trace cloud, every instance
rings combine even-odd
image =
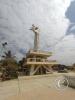
[[[57,45],[61,41],[60,39],[65,35],[68,28],[70,24],[69,20],[66,18],[65,13],[66,12],[68,8],[71,3],[71,0],[31,0],[0,0],[0,38],[1,42],[3,41],[7,41],[10,46],[8,47],[19,57],[23,55],[24,57],[24,51],[26,52],[28,50],[32,48],[33,48],[33,46],[34,34],[29,30],[32,24],[34,24],[40,27],[40,49],[43,50],[51,50],[52,48],[53,52],[56,48],[58,51],[58,47],[54,45],[57,43]],[[58,55],[57,58],[59,58]],[[60,56],[60,53],[59,54]],[[65,62],[65,59],[64,60]]]
[[[74,62],[75,56],[75,44],[74,46],[75,42],[75,39],[73,35],[67,35],[69,36],[65,36],[65,38],[59,43],[55,49],[55,54],[52,58],[52,59],[56,58],[58,61],[59,62],[63,64],[66,63],[64,64],[70,65],[74,63],[75,61]]]

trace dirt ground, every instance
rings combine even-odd
[[[61,74],[57,73],[59,74],[54,74],[43,76],[37,76],[25,77],[27,76],[23,77],[19,77],[19,79],[17,80],[12,80],[4,82],[0,82],[0,100],[75,100],[75,89],[70,88],[68,87],[64,89],[60,88],[60,89],[55,86],[57,86],[56,83],[57,85],[56,79],[57,79],[61,76],[63,75]]]

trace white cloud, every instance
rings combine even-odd
[[[58,62],[62,63],[62,64],[66,63],[64,64],[70,65],[74,63],[75,61],[75,44],[74,46],[75,42],[75,39],[73,35],[67,35],[69,36],[65,36],[65,38],[56,46],[55,50],[54,54],[55,53],[53,57],[52,58],[52,59],[56,58]]]
[[[57,43],[60,38],[64,36],[69,25],[69,20],[66,18],[65,13],[71,2],[71,0],[0,0],[0,40],[2,41],[6,41],[10,43],[12,50],[17,54],[15,55],[20,55],[20,49],[27,50],[25,49],[33,48],[33,42],[34,34],[28,29],[30,28],[32,24],[34,24],[40,27],[41,32],[40,33],[40,48],[46,50],[50,50],[51,47]],[[58,49],[57,45],[55,48],[55,49],[57,48]],[[16,52],[14,51],[18,51],[18,53]],[[62,46],[61,42],[60,43]],[[57,58],[59,58],[58,56]],[[59,54],[60,56],[60,53]]]

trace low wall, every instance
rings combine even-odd
[[[69,87],[71,87],[75,88],[75,76],[67,76],[66,74],[65,78],[68,80],[69,84]]]

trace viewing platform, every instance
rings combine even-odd
[[[31,57],[30,56],[32,57],[34,56],[43,57],[48,57],[52,56],[52,52],[42,51],[38,50],[38,51],[31,50],[26,54],[27,57]]]
[[[55,61],[57,60],[49,60],[42,58],[44,59],[38,58],[27,58],[25,65],[32,65],[30,64],[37,65],[44,65],[42,64],[47,65],[59,64]]]

